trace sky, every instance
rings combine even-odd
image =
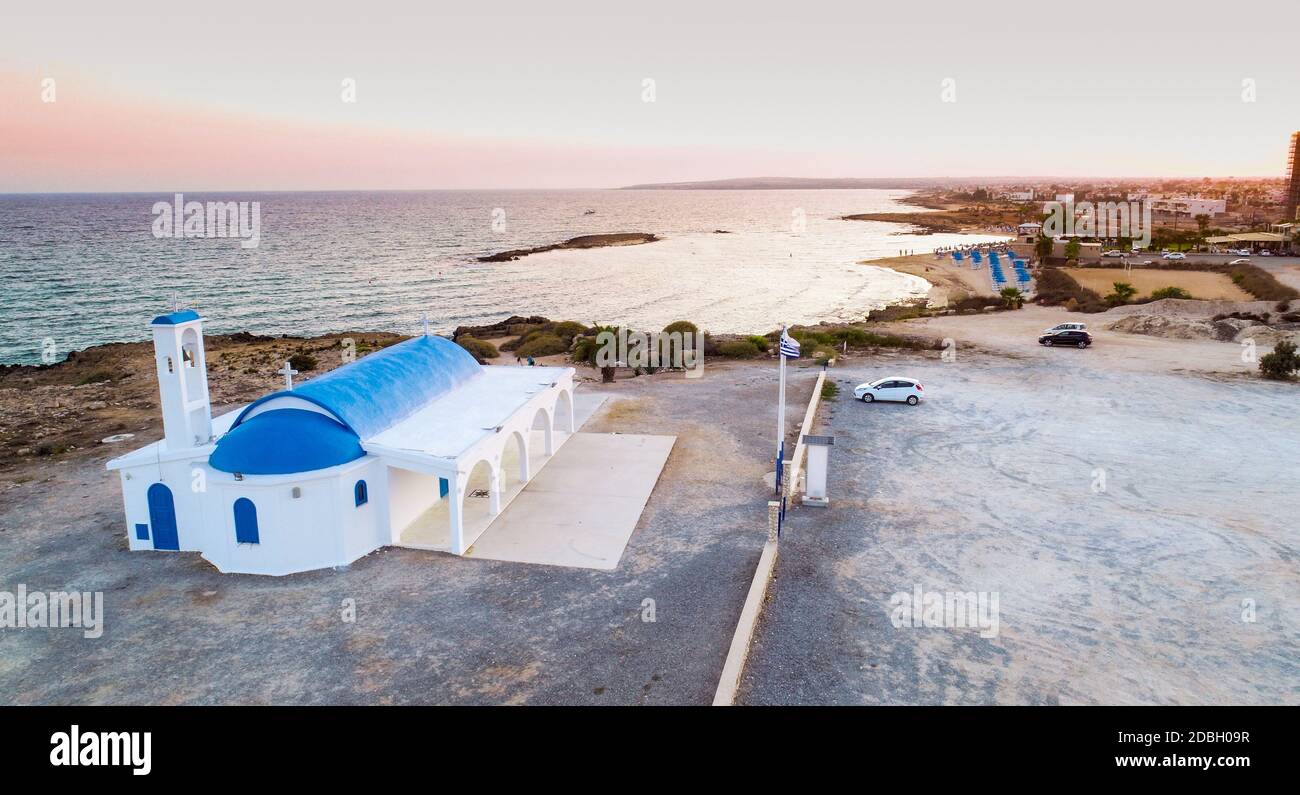
[[[1228,5],[1104,0],[1079,5],[984,2],[893,3],[881,9],[868,2],[515,2],[226,2],[195,4],[116,2],[21,3],[0,0],[0,192],[532,188],[606,188],[630,184],[756,176],[847,177],[1036,176],[1282,176],[1289,134],[1300,128],[1300,65],[1295,56],[1300,3],[1242,0]]]

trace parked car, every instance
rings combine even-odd
[[[1086,324],[1077,322],[1068,322],[1059,324],[1043,331],[1043,335],[1054,334],[1064,331],[1086,331]]]
[[[1047,347],[1060,346],[1072,346],[1080,348],[1088,348],[1092,343],[1092,338],[1086,331],[1078,330],[1069,330],[1050,334],[1044,334],[1038,338],[1039,343]]]
[[[1238,258],[1230,261],[1227,264],[1231,265],[1250,264],[1250,258]]]
[[[1269,250],[1266,249],[1259,252],[1259,256],[1270,257],[1274,254]]]
[[[859,385],[854,390],[854,397],[868,403],[879,401],[906,402],[910,405],[916,405],[924,399],[922,383],[914,379],[894,376],[881,379]]]
[[[1162,258],[1168,260],[1182,260],[1186,259],[1186,254],[1179,252],[1169,252],[1162,255]]]
[[[1119,250],[1111,250],[1103,253],[1102,257],[1122,257],[1126,256],[1126,252]]]

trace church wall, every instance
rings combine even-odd
[[[340,540],[341,524],[333,497],[337,494],[339,477],[330,477],[276,483],[267,487],[251,482],[223,483],[210,490],[213,500],[211,508],[219,513],[211,523],[216,533],[203,555],[223,571],[278,575],[343,564]],[[256,508],[258,543],[238,543],[233,505],[240,498],[249,498]],[[293,497],[295,487],[300,496]]]
[[[388,483],[391,532],[395,536],[421,514],[432,506],[439,498],[439,478],[435,475],[427,475],[400,468],[388,467]]]
[[[176,515],[177,535],[180,551],[201,551],[205,546],[208,534],[204,518],[205,496],[193,488],[194,479],[193,471],[197,466],[206,469],[204,464],[184,460],[127,468],[120,471],[126,521],[126,532],[130,550],[154,550],[154,529],[148,505],[148,489],[155,483],[163,483],[171,492]],[[137,538],[136,524],[149,525],[149,538],[142,540]]]
[[[390,543],[388,487],[388,467],[372,456],[362,459],[364,464],[348,475],[340,478],[335,497],[341,524],[342,560],[350,562]],[[356,505],[355,488],[357,480],[365,480],[368,494],[367,502],[360,506]]]

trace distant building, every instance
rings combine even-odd
[[[1152,210],[1156,212],[1184,215],[1192,217],[1203,214],[1212,217],[1226,212],[1226,199],[1209,199],[1198,197],[1187,197],[1175,196],[1156,198],[1152,199]]]
[[[1006,192],[1003,197],[1010,201],[1026,202],[1033,201],[1035,194],[1034,190],[1030,189],[1031,190]]]
[[[1034,222],[1019,224],[1017,228],[1017,240],[1022,243],[1028,244],[1032,244],[1036,242],[1041,233],[1042,225]]]
[[[1289,221],[1297,220],[1297,209],[1300,205],[1300,165],[1297,161],[1297,157],[1300,152],[1300,131],[1292,133],[1288,157],[1287,187],[1284,200],[1285,208],[1285,219]]]

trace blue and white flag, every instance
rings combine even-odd
[[[788,335],[787,331],[783,329],[780,341],[780,353],[783,357],[792,358],[799,358],[800,354],[800,343]]]

